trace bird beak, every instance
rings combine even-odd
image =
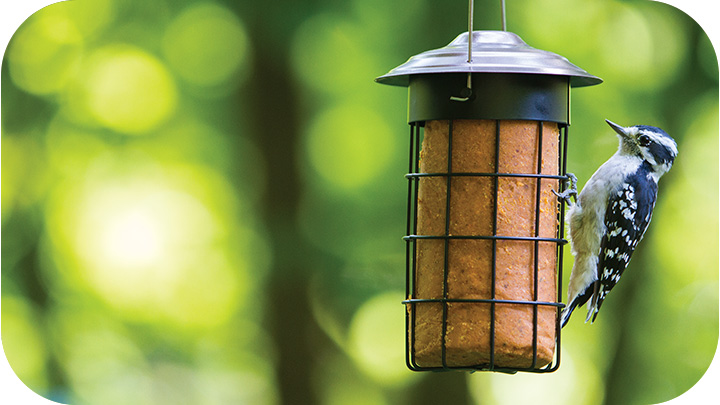
[[[628,137],[628,134],[625,128],[611,121],[606,119],[606,121],[608,124],[615,132],[623,137]]]

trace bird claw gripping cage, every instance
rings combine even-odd
[[[502,31],[475,31],[469,30],[445,47],[420,54],[375,80],[380,83],[408,87],[410,133],[406,243],[406,361],[410,370],[487,370],[505,372],[553,372],[559,367],[563,248],[564,244],[564,203],[553,192],[565,190],[570,98],[570,88],[597,84],[601,81],[556,54],[531,48],[513,33]]]

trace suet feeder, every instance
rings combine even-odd
[[[564,204],[551,192],[565,189],[571,87],[596,85],[602,82],[559,55],[529,47],[519,36],[507,31],[473,31],[471,16],[468,30],[445,47],[418,54],[375,81],[409,88],[408,120],[410,127],[406,251],[406,358],[408,367],[414,371],[463,369],[470,370],[553,372],[560,366],[560,312],[562,308],[562,248],[564,244]]]

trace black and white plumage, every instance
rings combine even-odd
[[[671,167],[678,152],[676,143],[667,133],[656,127],[641,125],[629,127],[623,127],[606,120],[619,136],[619,150],[595,172],[579,194],[574,188],[557,195],[567,201],[570,207],[568,213],[568,226],[572,252],[575,258],[568,288],[568,305],[562,312],[561,323],[564,327],[575,308],[588,302],[587,321],[593,322],[607,294],[616,285],[629,262],[634,251],[650,223],[657,196],[658,181]],[[571,195],[577,195],[577,201],[574,205],[568,200]],[[576,180],[573,175],[573,186]]]

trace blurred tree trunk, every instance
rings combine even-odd
[[[265,46],[257,46],[251,96],[253,107],[254,133],[258,135],[257,141],[262,150],[267,169],[268,182],[263,207],[265,219],[269,231],[274,253],[274,264],[267,291],[267,319],[277,352],[276,374],[281,403],[306,404],[317,403],[310,378],[314,360],[308,344],[309,335],[317,336],[321,333],[312,333],[317,327],[312,317],[307,297],[308,274],[302,254],[303,240],[297,229],[295,215],[300,196],[299,174],[296,165],[296,154],[299,130],[297,120],[297,99],[290,81],[293,76],[287,58],[278,58],[270,52],[265,52]]]
[[[292,63],[289,59],[291,38],[290,33],[298,24],[284,12],[270,10],[278,7],[269,4],[255,5],[248,20],[254,44],[254,63],[248,99],[244,100],[249,106],[247,119],[252,125],[251,130],[262,152],[267,172],[266,190],[261,210],[270,235],[274,259],[266,292],[266,324],[272,336],[276,355],[276,380],[280,403],[295,404],[316,404],[318,401],[311,378],[316,358],[311,341],[323,335],[312,317],[307,292],[310,273],[307,268],[308,249],[297,227],[296,214],[301,192],[300,176],[297,166],[297,152],[300,139],[299,104],[293,81]],[[282,27],[287,36],[281,41],[282,34],[272,28]]]

